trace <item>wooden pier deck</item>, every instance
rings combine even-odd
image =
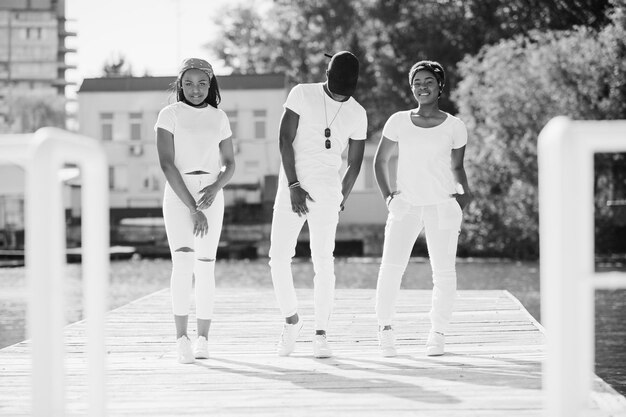
[[[108,365],[108,411],[110,416],[366,416],[491,417],[542,416],[541,362],[544,357],[544,336],[542,328],[507,291],[460,291],[444,356],[428,358],[424,354],[424,345],[429,325],[430,291],[403,290],[399,298],[396,325],[399,357],[383,358],[378,355],[373,290],[337,289],[334,313],[328,337],[335,354],[330,360],[312,358],[312,290],[300,290],[301,314],[305,323],[294,354],[286,358],[276,357],[275,347],[282,325],[272,290],[218,288],[215,316],[210,335],[211,358],[188,365],[177,364],[168,290],[159,291],[109,313],[107,323]],[[30,416],[29,341],[0,350],[0,416]],[[84,337],[85,323],[81,322],[66,327],[68,415],[85,415],[86,406]],[[626,416],[626,399],[597,377],[594,384],[592,416]],[[191,333],[196,332],[192,315],[190,322]]]

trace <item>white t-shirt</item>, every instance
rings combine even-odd
[[[351,96],[346,102],[338,102],[330,98],[324,91],[322,83],[298,84],[291,90],[283,107],[287,108],[299,115],[299,123],[293,144],[297,179],[314,200],[338,205],[342,200],[340,170],[342,163],[342,153],[346,148],[350,139],[364,141],[367,137],[367,117],[365,109]],[[291,207],[290,198],[284,169],[281,164],[276,204],[282,203],[286,207]],[[327,127],[331,130],[331,149],[325,147],[326,138],[324,134]]]
[[[164,107],[159,114],[154,129],[162,128],[173,134],[175,151],[174,162],[179,171],[183,173],[202,170],[217,175],[221,168],[219,144],[222,140],[229,138],[232,134],[227,116],[224,111],[215,108],[209,105],[203,108],[195,108],[182,102],[177,102]]]
[[[463,147],[467,142],[467,130],[465,124],[458,118],[448,114],[446,119],[438,126],[427,128],[417,127],[411,120],[411,110],[394,113],[389,119],[384,126],[382,134],[387,138],[398,143],[398,155],[397,186],[402,198],[415,205],[424,205],[437,204],[448,199],[456,192],[455,183],[451,167],[451,150]]]

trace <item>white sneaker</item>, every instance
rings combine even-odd
[[[182,336],[177,340],[178,362],[184,364],[189,364],[195,361],[190,339],[186,336]]]
[[[206,337],[200,335],[197,339],[196,344],[194,350],[194,355],[196,359],[208,359],[209,357],[208,345],[208,341]]]
[[[328,358],[332,356],[332,351],[329,347],[327,341],[326,335],[315,335],[313,341],[313,351],[314,357],[319,358]]]
[[[396,357],[397,353],[395,345],[396,337],[393,329],[388,329],[384,330],[380,330],[378,333],[379,346],[383,357]]]
[[[295,343],[300,331],[303,326],[303,320],[299,319],[298,323],[292,324],[284,323],[283,330],[278,345],[278,356],[288,356],[294,351],[295,347]]]
[[[444,350],[445,338],[443,334],[438,332],[430,331],[426,345],[426,356],[440,356],[444,354]]]

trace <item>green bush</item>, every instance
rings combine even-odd
[[[452,95],[459,108],[459,117],[467,123],[470,136],[467,157],[467,170],[477,200],[470,208],[461,243],[463,250],[483,254],[528,258],[538,258],[537,138],[540,131],[551,118],[560,115],[582,120],[626,119],[626,51],[623,12],[624,6],[616,5],[612,23],[601,31],[581,27],[570,31],[548,32],[535,32],[483,48],[477,55],[465,58],[458,67],[462,80]]]

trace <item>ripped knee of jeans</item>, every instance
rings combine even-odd
[[[215,258],[201,257],[200,258],[199,256],[198,261],[203,262],[215,262]]]
[[[176,248],[175,252],[194,252],[194,250],[192,248],[188,247],[181,247],[177,249]]]

